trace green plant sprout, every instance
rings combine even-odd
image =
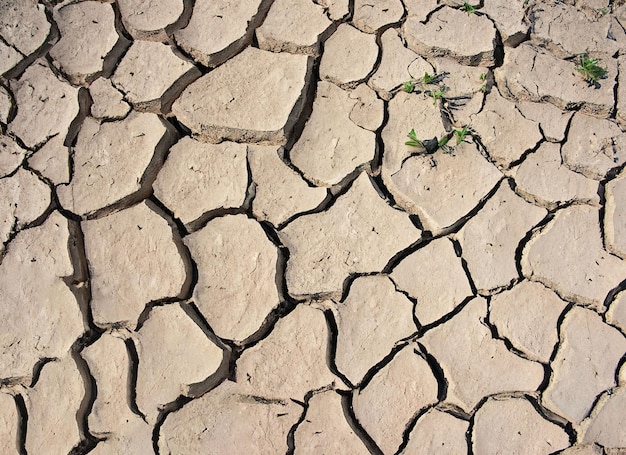
[[[411,139],[405,142],[405,145],[413,147],[420,147],[425,149],[427,153],[431,154],[440,149],[446,153],[454,154],[454,146],[448,145],[449,141],[455,136],[457,137],[456,142],[457,146],[461,144],[464,140],[469,131],[469,125],[465,125],[462,129],[454,129],[450,132],[446,134],[439,139],[435,138],[425,141],[421,141],[417,136],[414,129],[411,129],[407,136]]]
[[[423,146],[422,142],[418,139],[414,130],[415,129],[411,129],[407,136],[412,140],[405,142],[405,146],[406,145],[414,147],[423,147]]]
[[[430,75],[429,73],[425,72],[423,77],[422,79],[423,83],[428,85],[433,83],[436,77],[435,75]]]
[[[466,2],[464,2],[462,9],[469,14],[471,14],[475,13],[476,10],[475,9],[470,3]]]
[[[454,133],[457,137],[456,145],[460,145],[464,140],[466,136],[469,131],[469,125],[465,125],[461,130],[455,129],[454,128]]]
[[[599,80],[605,77],[608,73],[607,68],[604,68],[598,65],[599,59],[595,59],[589,58],[588,53],[586,52],[579,56],[579,63],[575,69],[582,75],[583,79],[589,83],[589,85],[597,85]]]
[[[485,73],[481,73],[480,76],[480,81],[484,83],[483,84],[480,89],[480,90],[482,93],[486,93],[487,87],[487,82],[486,84],[487,78],[487,74]]]
[[[442,100],[444,97],[446,88],[444,87],[443,87],[435,91],[430,91],[429,94],[433,99],[433,106],[437,106],[437,102],[438,100]]]
[[[423,88],[424,85],[429,85],[434,83],[438,76],[434,75],[430,75],[429,73],[425,72],[423,77],[418,79],[413,78],[410,80],[403,83],[403,90],[408,93],[413,93],[418,85]]]

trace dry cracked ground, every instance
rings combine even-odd
[[[455,0],[112,0],[108,1],[0,0],[0,454],[113,454],[521,454],[615,455],[626,453],[626,170],[626,5],[620,0],[486,0],[465,5]],[[577,67],[584,52],[608,71],[596,84],[585,81]],[[406,145],[411,128],[422,144]]]

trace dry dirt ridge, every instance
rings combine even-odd
[[[0,0],[0,441],[0,454],[229,454],[521,454],[615,455],[626,453],[626,242],[626,7],[623,0],[487,0],[465,4],[452,0],[112,0],[108,1]],[[584,80],[577,67],[583,53],[608,71],[596,84]],[[420,143],[405,145],[411,129]]]

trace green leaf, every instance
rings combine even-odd
[[[475,13],[475,9],[470,3],[466,2],[464,2],[463,7],[464,11],[468,13],[468,14],[472,14]]]
[[[412,130],[406,135],[412,140],[405,142],[405,145],[416,147],[420,147],[423,146],[421,141],[418,139],[414,129],[410,129]]]

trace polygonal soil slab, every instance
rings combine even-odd
[[[202,77],[187,87],[172,107],[172,113],[195,134],[211,142],[219,142],[224,139],[240,142],[261,142],[284,143],[287,135],[301,112],[302,106],[302,98],[309,80],[311,60],[306,56],[274,53],[250,47],[223,65]]]
[[[3,251],[5,242],[9,240],[10,236],[41,217],[50,204],[51,200],[51,195],[49,187],[36,176],[33,172],[20,168],[16,173],[9,177],[0,179],[0,255]]]
[[[14,48],[25,56],[30,55],[42,45],[48,36],[50,29],[50,24],[46,17],[44,4],[38,4],[37,0],[4,0],[0,5],[0,35],[6,43]]]
[[[622,448],[626,447],[626,389],[622,385],[616,392],[603,396],[596,405],[597,412],[592,416],[584,433],[583,441],[588,443],[593,442],[600,444],[606,448]],[[606,454],[612,454],[612,452],[607,451]]]
[[[528,36],[529,26],[526,22],[525,14],[525,0],[490,0],[482,5],[479,11],[487,15],[494,23],[500,35],[503,45],[509,47],[515,47],[523,41]]]
[[[462,454],[467,452],[467,446],[466,433],[469,427],[469,423],[455,417],[450,414],[435,409],[431,409],[422,415],[418,420],[415,426],[409,435],[408,443],[405,448],[401,453],[403,455],[409,455],[422,453],[430,455],[439,455]]]
[[[299,139],[293,147],[290,153],[291,162],[303,172],[304,176],[319,186],[331,186],[338,183],[357,167],[366,163],[374,158],[376,145],[374,133],[358,126],[351,118],[352,114],[359,103],[358,100],[352,99],[349,93],[328,82],[321,81],[318,85],[316,99],[313,106],[313,111]],[[363,85],[365,90],[373,93],[369,87]]]
[[[483,322],[487,315],[487,302],[480,296],[469,302],[462,310],[449,321],[428,331],[421,339],[427,350],[438,362],[448,383],[446,401],[459,406],[469,412],[487,395],[504,392],[523,391],[532,391],[537,389],[543,381],[544,374],[543,367],[538,363],[525,360],[509,351],[502,340],[494,339],[490,330]]]
[[[217,336],[228,339],[242,341],[257,331],[271,310],[278,305],[280,299],[275,279],[278,254],[277,249],[267,237],[260,224],[244,215],[228,215],[210,221],[205,227],[184,238],[198,269],[198,281],[194,289],[193,299]]]
[[[358,278],[351,284],[349,294],[345,300],[331,306],[337,327],[337,345],[335,357],[336,367],[354,384],[358,384],[369,369],[388,355],[399,340],[407,338],[417,331],[412,317],[413,303],[402,294],[396,291],[393,282],[386,276],[366,276]]]
[[[89,90],[92,99],[91,114],[94,118],[99,119],[109,118],[110,119],[120,119],[126,116],[130,110],[130,106],[123,98],[123,94],[114,87],[109,79],[99,78],[90,85]]]
[[[620,26],[612,15],[607,14],[595,20],[591,20],[586,13],[577,6],[559,3],[546,3],[533,8],[533,16],[531,32],[531,42],[544,46],[559,58],[565,58],[589,52],[594,53],[601,52],[606,54],[607,58],[616,53],[624,46],[624,42],[620,42],[615,39],[615,27],[619,30]],[[575,29],[576,33],[571,32]]]
[[[599,315],[593,311],[574,306],[566,315],[561,327],[561,343],[551,366],[553,372],[550,382],[543,395],[543,403],[557,413],[578,424],[588,415],[599,393],[615,385],[615,373],[619,363],[626,350],[626,338],[616,329],[604,323]]]
[[[458,9],[454,9],[446,6],[433,14],[424,25],[417,16],[409,16],[402,29],[409,48],[422,55],[431,56],[448,56],[464,65],[489,67],[495,65],[495,54],[496,30],[493,23],[487,17],[474,14],[468,14]]]
[[[357,28],[367,33],[376,33],[376,31],[385,25],[399,21],[402,17],[404,13],[404,6],[400,0],[380,0],[375,2],[371,2],[367,0],[356,0],[354,7],[354,15],[352,22]]]
[[[516,48],[508,50],[505,54],[503,66],[495,69],[495,76],[499,89],[503,96],[523,101],[532,101],[536,102],[547,101],[564,110],[571,109],[577,107],[588,114],[603,118],[609,117],[613,109],[614,103],[614,96],[615,76],[617,72],[617,63],[612,59],[601,61],[602,65],[608,67],[609,78],[600,80],[599,87],[595,88],[587,83],[576,69],[576,62],[561,60],[550,53],[523,42]]]
[[[345,17],[349,12],[349,0],[319,0],[317,3],[324,7],[326,10],[327,14],[331,20],[336,21]]]
[[[472,444],[474,453],[487,455],[510,454],[543,454],[552,453],[569,446],[569,437],[563,428],[547,420],[539,414],[528,400],[523,398],[511,398],[509,399],[489,399],[477,412],[474,418],[475,422],[472,432]]]
[[[256,29],[256,36],[261,49],[277,52],[285,52],[303,54],[315,56],[319,54],[319,41],[321,37],[331,24],[322,7],[310,0],[275,0],[261,27]]]
[[[609,308],[606,314],[606,321],[611,324],[621,329],[626,334],[626,292],[623,291],[616,295]]]
[[[589,206],[577,205],[558,211],[552,222],[543,229],[543,231],[530,240],[524,249],[521,263],[524,276],[542,283],[558,292],[563,297],[571,301],[600,308],[609,292],[620,284],[626,275],[626,262],[610,254],[603,248],[599,223],[598,209]]]
[[[24,159],[27,153],[27,151],[18,144],[14,139],[9,136],[4,135],[0,135],[0,179],[14,172],[20,165]]]
[[[58,188],[59,201],[64,208],[82,216],[99,216],[114,209],[128,205],[147,196],[151,190],[150,185],[153,181],[167,149],[172,142],[175,135],[173,125],[152,114],[134,112],[120,122],[99,122],[91,118],[85,119],[79,134],[73,157],[74,171],[71,182]]]
[[[23,58],[21,54],[15,49],[0,42],[0,75],[4,75],[10,70],[16,66]]]
[[[126,94],[126,99],[139,109],[149,111],[157,112],[170,102],[174,95],[192,80],[200,76],[200,72],[193,64],[177,55],[172,47],[159,43],[143,41],[135,41],[128,50],[119,64],[111,80],[118,89]]]
[[[86,386],[81,373],[72,357],[68,353],[61,358],[45,364],[35,385],[27,391],[28,431],[25,438],[25,446],[28,453],[69,453],[81,440],[83,436],[76,417],[79,413],[86,393]]]
[[[472,128],[478,133],[483,144],[488,151],[490,157],[500,166],[506,168],[510,167],[513,163],[518,162],[524,153],[534,148],[542,138],[538,124],[525,118],[517,109],[515,104],[503,98],[494,86],[487,96],[482,111],[471,118]]]
[[[131,362],[125,340],[122,337],[122,333],[114,332],[106,332],[98,340],[81,351],[81,356],[87,363],[90,375],[95,379],[97,386],[97,394],[88,417],[89,432],[96,437],[106,437],[105,449],[101,453],[109,453],[113,455],[121,455],[125,453],[138,453],[151,445],[152,427],[139,416],[131,410],[128,398],[132,392],[128,379],[131,374]]]
[[[562,142],[565,137],[566,130],[574,111],[564,111],[552,104],[548,103],[538,103],[526,101],[521,101],[516,104],[517,108],[525,118],[537,122],[545,139],[550,142]]]
[[[605,179],[608,173],[622,166],[626,159],[626,136],[614,121],[591,117],[577,112],[571,121],[567,139],[561,148],[562,161],[570,169],[591,179],[600,180]]]
[[[118,41],[119,37],[115,28],[115,14],[111,4],[94,1],[88,1],[64,6],[54,10],[54,19],[59,28],[61,38],[49,52],[56,67],[69,77],[70,81],[76,84],[82,84],[95,78],[104,68],[105,58],[112,50]]]
[[[137,404],[149,423],[155,424],[161,409],[181,396],[193,396],[189,386],[203,381],[216,372],[222,360],[222,350],[208,339],[202,330],[185,312],[179,304],[171,304],[153,308],[148,319],[135,335],[139,362],[137,377],[136,396]]]
[[[415,308],[415,315],[422,326],[433,323],[455,309],[460,304],[472,294],[472,290],[460,258],[456,256],[453,244],[450,240],[444,238],[435,240],[403,259],[393,270],[390,276],[398,288],[417,301]]]
[[[15,378],[29,385],[34,365],[43,358],[61,357],[67,353],[74,342],[84,331],[83,318],[76,299],[63,278],[73,276],[73,268],[67,248],[70,237],[68,221],[55,210],[42,225],[20,232],[11,243],[0,265],[0,318],[3,322],[3,328],[0,334],[0,379]]]
[[[433,71],[432,66],[417,54],[404,46],[397,30],[390,28],[383,33],[380,38],[382,50],[381,60],[376,71],[368,80],[368,85],[378,92],[382,99],[389,100],[392,98],[392,92],[400,86],[411,77],[408,70],[415,71],[414,76],[420,77],[426,72],[432,75]]]
[[[205,453],[208,447],[216,454],[249,454],[256,453],[263,454],[282,453],[288,451],[287,436],[292,426],[297,423],[303,410],[300,406],[291,400],[262,400],[253,394],[241,390],[240,385],[226,380],[215,389],[188,403],[183,408],[168,414],[159,434],[158,444],[161,454],[184,454]]]
[[[348,453],[352,455],[366,455],[371,453],[355,433],[346,420],[342,404],[342,396],[332,390],[316,394],[309,401],[305,419],[297,428],[294,435],[294,444],[297,448],[296,452],[300,455],[318,455],[322,453]]]
[[[18,107],[16,116],[8,126],[8,132],[19,137],[26,147],[33,148],[55,135],[59,134],[63,136],[67,135],[71,123],[79,112],[78,89],[62,81],[43,62],[39,61],[27,69],[18,81],[12,80],[11,89]]]
[[[555,346],[559,340],[558,335],[558,320],[567,304],[555,293],[539,283],[527,281],[523,281],[512,288],[492,297],[490,304],[490,321],[498,330],[499,336],[509,340],[514,347],[525,354],[527,358],[545,363],[549,362]]]
[[[199,142],[189,137],[185,137],[172,147],[167,158],[154,183],[154,194],[185,224],[191,223],[205,213],[214,210],[240,207],[244,203],[248,182],[248,172],[246,166],[246,145],[226,141],[216,145]]]
[[[40,174],[44,180],[49,181],[54,185],[65,184],[69,183],[70,179],[70,148],[64,145],[64,141],[62,136],[58,135],[52,138],[33,155],[27,161],[29,167]]]
[[[309,392],[327,387],[344,384],[329,370],[326,359],[329,340],[329,329],[323,312],[300,303],[293,311],[279,320],[269,336],[244,352],[237,363],[237,379],[240,384],[241,390],[269,401],[285,401],[294,400],[303,401]]]
[[[171,225],[144,202],[131,208],[114,213],[101,219],[84,222],[85,249],[90,271],[92,299],[91,305],[94,321],[98,326],[123,325],[134,328],[142,311],[149,302],[178,296],[185,292],[188,280],[186,266],[174,240]]]
[[[355,83],[364,79],[373,68],[377,58],[379,50],[375,40],[375,36],[363,33],[348,24],[341,24],[330,38],[325,42],[323,55],[320,64],[320,78],[339,85]],[[351,43],[347,47],[346,43]]]
[[[515,260],[516,251],[520,242],[529,231],[546,216],[547,210],[535,206],[525,201],[511,190],[509,184],[505,180],[498,190],[479,212],[466,223],[457,235],[462,248],[462,254],[465,259],[475,286],[480,293],[487,294],[494,290],[508,286],[519,276]]]
[[[551,210],[572,202],[598,204],[600,200],[598,193],[598,182],[573,171],[562,163],[561,150],[560,144],[544,143],[536,151],[528,156],[515,172],[516,192],[527,199],[532,201]]]
[[[290,223],[278,233],[281,239],[290,252],[290,258],[287,265],[286,275],[287,287],[291,295],[296,296],[321,293],[341,294],[344,281],[350,273],[366,273],[380,271],[395,254],[417,241],[421,233],[411,222],[406,214],[393,209],[382,200],[372,185],[366,174],[362,172],[345,195],[340,196],[331,208],[323,212],[301,217]]]
[[[165,32],[167,28],[178,20],[184,10],[184,0],[162,0],[147,4],[142,0],[119,0],[117,3],[119,7],[122,21],[127,31],[136,39],[150,39],[165,42],[168,38]]]
[[[264,18],[271,3],[265,0],[230,0],[216,2],[212,0],[197,0],[194,4],[192,16],[187,26],[175,33],[175,39],[178,44],[197,61],[206,66],[217,66],[234,55],[250,42],[254,30]]]
[[[250,145],[248,149],[248,161],[255,188],[255,194],[252,204],[252,212],[259,221],[268,221],[278,227],[297,214],[315,209],[327,198],[327,189],[311,187],[306,182],[299,174],[288,166],[280,157],[276,146],[270,146]]]
[[[353,400],[354,413],[359,422],[380,448],[386,454],[396,453],[402,441],[403,433],[416,415],[426,407],[437,402],[438,398],[439,385],[431,367],[423,355],[417,348],[415,344],[408,344],[368,382],[364,389],[356,391]]]

